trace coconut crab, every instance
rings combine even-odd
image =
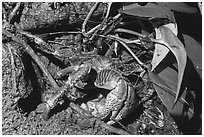
[[[111,69],[102,69],[97,75],[97,77],[95,83],[94,83],[96,87],[101,88],[108,89],[106,90],[111,90],[107,95],[106,97],[100,97],[96,99],[98,100],[91,100],[81,105],[82,108],[91,112],[91,114],[102,119],[106,118],[110,113],[111,115],[109,119],[111,120],[106,123],[111,124],[113,124],[115,120],[116,121],[120,120],[126,116],[131,110],[137,106],[138,102],[135,97],[135,92],[132,86],[124,79],[120,73],[115,70]]]
[[[86,84],[83,80],[85,75],[89,73],[91,69],[96,70],[97,74],[94,84],[96,88],[100,88],[108,90],[108,93],[104,95],[100,94],[95,98],[81,104],[81,108],[82,108],[90,112],[94,116],[99,118],[104,119],[109,118],[107,124],[112,124],[122,119],[129,113],[136,108],[139,103],[139,100],[133,87],[127,79],[123,75],[124,73],[118,68],[125,66],[123,61],[120,62],[116,60],[112,60],[106,57],[97,55],[87,59],[87,58],[82,61],[77,63],[74,65],[69,67],[62,70],[57,73],[58,77],[63,76],[69,74],[68,80],[64,83],[68,87],[67,89],[75,92],[77,90],[72,90],[77,87],[83,89]],[[54,97],[50,98],[45,102],[48,110],[52,108],[57,104],[57,101],[63,93],[64,95],[66,91],[57,93]],[[131,64],[128,66],[132,69],[131,71],[142,73],[144,70],[141,66],[136,66],[136,64]],[[72,96],[72,101],[78,98]],[[130,67],[131,65],[135,66],[134,67]],[[108,118],[109,115],[111,116]]]

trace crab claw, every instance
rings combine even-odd
[[[43,119],[46,121],[48,120],[50,111],[51,109],[47,103],[42,103],[38,105],[36,111],[35,109],[36,113],[42,114]]]
[[[50,112],[51,109],[47,103],[43,103],[43,118],[46,122],[48,120]]]

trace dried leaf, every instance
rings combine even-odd
[[[174,11],[188,13],[192,13],[192,14],[197,12],[197,9],[193,7],[187,5],[187,4],[180,2],[157,2],[158,5],[162,6]]]
[[[164,7],[162,7],[154,3],[148,3],[148,4],[144,6],[140,6],[137,4],[128,5],[130,6],[127,8],[123,8],[125,9],[121,12],[125,14],[134,16],[139,17],[156,18],[166,18],[172,21],[173,22],[175,22],[174,14],[168,9]]]
[[[178,98],[180,94],[180,89],[182,81],[185,68],[186,67],[187,57],[186,51],[183,44],[182,43],[174,34],[171,30],[163,26],[161,26],[160,28],[159,26],[160,33],[161,31],[162,40],[165,42],[167,47],[169,48],[176,58],[178,66],[178,78],[176,94],[176,98],[174,102],[175,104],[178,100]]]

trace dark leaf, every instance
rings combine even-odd
[[[169,52],[169,49],[163,45],[158,43],[153,44],[155,45],[155,47],[153,57],[151,64],[152,65],[152,69],[151,69],[152,71],[159,65]],[[155,28],[156,35],[156,39],[160,39],[162,38],[161,33],[159,29]]]
[[[129,2],[131,3],[126,3],[126,5],[123,5],[123,10],[127,10],[135,8],[142,6],[144,5],[140,5],[140,4],[136,2],[135,3]]]
[[[180,93],[180,88],[182,83],[184,71],[186,66],[187,58],[186,50],[185,49],[183,44],[182,43],[169,28],[162,26],[160,28],[159,26],[159,31],[160,29],[162,39],[161,39],[174,55],[177,61],[178,67],[178,74],[177,79],[178,77],[177,85],[177,89],[173,91],[176,91],[176,97],[174,102],[175,104],[178,100]]]
[[[177,11],[178,12],[191,13],[192,14],[197,12],[197,9],[186,4],[181,2],[158,2],[157,4],[163,7],[165,7],[169,9],[170,10]]]
[[[140,6],[139,4],[135,3],[134,4],[126,6],[125,8],[124,6],[122,13],[129,15],[135,16],[138,17],[143,17],[152,18],[150,19],[155,18],[166,18],[172,21],[173,22],[175,22],[174,14],[168,9],[164,7],[162,7],[154,3],[148,3],[148,4],[144,6]]]
[[[152,69],[153,71],[166,56],[169,52],[169,49],[163,45],[158,43],[155,43],[155,48],[152,61],[151,63],[152,65]],[[172,23],[168,23],[170,24],[162,25],[168,28],[177,36],[178,32],[177,24],[175,23],[176,24]],[[161,39],[162,37],[162,35],[159,29],[155,28],[156,35],[156,39]]]
[[[202,69],[201,71],[202,67],[202,47],[196,40],[189,36],[184,34],[183,36],[184,40],[185,47],[187,54],[187,55],[191,60],[193,63],[196,70],[200,76],[201,79],[202,77]]]
[[[190,109],[184,109],[187,105],[186,101],[184,100],[186,96],[186,92],[183,92],[183,93],[181,97],[178,101],[172,109],[172,107],[174,103],[174,101],[176,97],[175,91],[177,87],[177,78],[178,72],[173,69],[169,67],[166,67],[161,71],[157,73],[149,71],[149,75],[151,80],[152,80],[154,87],[158,95],[166,107],[173,117],[183,117],[183,115],[187,115],[190,120],[194,114],[193,110],[189,108]]]

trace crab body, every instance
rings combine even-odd
[[[85,75],[89,73],[91,69],[95,70],[97,72],[97,76],[95,81],[94,83],[95,87],[105,89],[109,92],[108,93],[104,95],[100,94],[100,96],[94,99],[87,102],[82,103],[81,107],[89,111],[90,111],[93,116],[98,117],[102,119],[109,119],[108,124],[112,124],[116,122],[113,121],[118,121],[124,118],[130,112],[136,108],[138,104],[138,100],[136,98],[136,94],[133,88],[126,78],[124,77],[123,76],[121,71],[116,67],[118,63],[112,63],[108,58],[101,56],[95,56],[95,57],[87,59],[73,66],[71,66],[61,71],[57,74],[63,75],[62,74],[61,72],[68,72],[69,76],[68,75],[68,79],[65,83],[71,90],[73,87],[77,87],[83,89],[86,84],[84,80]],[[52,98],[47,101],[48,102],[52,102],[53,100]],[[51,106],[52,109],[55,106]],[[52,104],[54,103],[49,103]]]
[[[102,69],[98,74],[95,83],[94,83],[96,87],[101,88],[108,89],[106,90],[111,90],[107,95],[107,96],[103,98],[99,101],[96,101],[92,100],[87,102],[86,105],[82,105],[83,108],[88,110],[91,111],[92,115],[93,115],[102,119],[106,118],[107,116],[111,115],[109,119],[108,124],[112,124],[122,119],[137,106],[138,102],[138,100],[136,100],[135,93],[133,89],[129,83],[124,79],[120,73],[115,70],[111,69]]]

